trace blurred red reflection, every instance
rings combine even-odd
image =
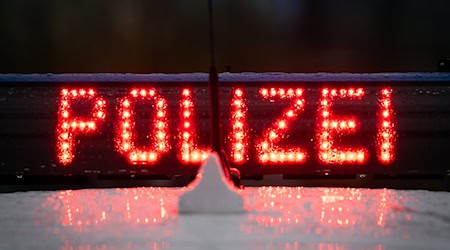
[[[390,198],[390,194],[388,190],[384,189],[377,190],[346,188],[324,188],[260,187],[260,188],[245,192],[247,196],[247,208],[251,211],[248,216],[249,220],[241,229],[249,233],[254,233],[256,229],[261,231],[263,229],[252,226],[252,222],[256,222],[260,226],[273,228],[277,233],[286,233],[301,226],[302,233],[310,233],[318,235],[336,233],[337,227],[345,231],[338,231],[351,233],[355,231],[364,231],[370,234],[377,235],[382,234],[391,207],[395,206],[396,201]],[[307,227],[302,227],[302,225],[307,225]]]
[[[82,232],[82,226],[87,226],[103,224],[120,223],[145,224],[159,224],[169,219],[177,218],[177,198],[181,191],[178,189],[156,188],[135,188],[133,189],[90,190],[84,190],[84,192],[70,191],[62,191],[58,193],[58,198],[62,203],[64,213],[61,214],[61,224],[64,226],[78,226]]]

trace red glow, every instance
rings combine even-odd
[[[379,119],[377,139],[377,155],[380,162],[384,164],[389,164],[393,162],[395,158],[395,149],[396,133],[394,121],[395,118],[394,115],[391,97],[392,97],[392,89],[388,88],[385,88],[380,91],[381,97],[379,104]]]
[[[96,92],[92,89],[87,90],[83,89],[61,89],[58,114],[58,122],[56,131],[57,143],[57,157],[60,164],[65,165],[69,164],[74,160],[75,138],[77,134],[91,135],[98,131],[99,124],[105,120],[106,112],[106,101],[101,97],[96,97]],[[87,100],[94,103],[93,109],[89,118],[83,117],[73,117],[71,109],[72,101]]]
[[[182,90],[182,97],[180,101],[180,122],[183,126],[180,126],[181,152],[179,156],[180,160],[185,163],[200,163],[207,158],[207,157],[211,149],[200,149],[197,144],[196,132],[193,120],[194,110],[194,103],[192,99],[192,91],[186,88]]]
[[[87,190],[83,194],[75,191],[62,191],[58,193],[57,198],[64,207],[64,214],[61,215],[61,225],[68,227],[76,227],[83,231],[83,229],[89,230],[89,228],[112,224],[119,222],[125,224],[153,224],[157,225],[162,223],[169,219],[173,219],[177,217],[177,208],[176,197],[180,194],[180,190],[176,189],[146,188],[133,188],[133,189]],[[93,199],[87,198],[92,197]]]
[[[318,158],[322,163],[331,164],[363,164],[367,159],[368,154],[366,148],[341,148],[334,146],[334,139],[336,134],[341,135],[347,133],[352,133],[356,131],[357,121],[355,117],[348,117],[341,119],[334,119],[331,108],[335,99],[339,98],[343,99],[360,100],[364,95],[364,90],[361,88],[330,89],[326,88],[322,90],[322,97],[319,106],[319,122],[317,138],[318,136]]]
[[[292,163],[303,163],[306,161],[307,155],[305,150],[298,147],[297,148],[283,149],[275,144],[280,141],[286,135],[289,128],[289,124],[297,117],[300,112],[304,110],[304,105],[305,101],[303,95],[303,89],[299,88],[295,90],[291,89],[286,90],[282,88],[277,89],[273,87],[269,90],[263,88],[260,91],[261,96],[266,99],[270,97],[271,98],[277,97],[281,99],[293,99],[292,106],[283,111],[281,116],[272,125],[272,126],[264,130],[262,139],[258,140],[257,149],[259,162],[263,164]]]
[[[248,157],[248,150],[247,152],[248,144],[248,131],[246,122],[247,112],[248,112],[245,100],[243,97],[244,93],[242,89],[236,89],[232,100],[230,105],[232,106],[230,115],[231,129],[229,137],[230,145],[231,158],[234,163],[238,164],[242,164],[246,162]]]
[[[354,210],[364,210],[360,207],[364,205],[362,201],[362,194],[360,189],[330,189],[326,188],[328,189],[323,189],[323,194],[321,198],[322,203],[320,211],[319,220],[322,224],[326,224],[333,227],[344,227],[348,226],[353,225],[357,222],[357,215]]]
[[[159,95],[157,94],[155,89],[133,89],[130,93],[130,97],[125,97],[120,100],[119,117],[118,127],[116,129],[116,147],[117,151],[124,155],[131,164],[155,164],[160,158],[162,153],[166,153],[169,149],[168,132],[167,105],[167,101]],[[133,99],[140,101],[147,100],[153,101],[152,110],[155,110],[155,117],[152,122],[150,146],[143,148],[139,148],[135,145],[136,137],[136,133],[133,106]]]

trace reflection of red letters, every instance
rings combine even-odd
[[[162,153],[168,152],[169,148],[168,135],[167,106],[167,101],[159,95],[157,94],[155,89],[133,89],[130,93],[130,97],[125,97],[120,100],[119,116],[119,122],[116,135],[116,148],[121,154],[125,155],[129,162],[133,164],[153,164],[157,162],[161,156]],[[156,118],[152,120],[151,134],[152,139],[149,146],[144,148],[137,148],[135,141],[136,141],[135,116],[132,107],[134,100],[144,101],[145,100],[151,100],[154,104],[151,108],[151,110],[155,110],[154,115]]]
[[[66,89],[61,89],[58,114],[58,123],[56,131],[57,143],[57,157],[59,162],[64,165],[70,164],[74,160],[75,140],[76,135],[81,134],[93,134],[98,131],[98,127],[99,123],[104,121],[106,113],[105,112],[106,103],[104,99],[100,97],[96,97],[96,92],[92,89],[84,90],[86,89],[74,89],[70,90]],[[90,113],[90,117],[74,117],[71,110],[71,107],[74,101],[78,101],[81,100],[87,100],[94,103],[93,109]]]
[[[318,150],[319,152],[318,157],[321,162],[327,164],[363,164],[367,159],[367,150],[364,148],[339,148],[334,145],[335,141],[335,136],[346,133],[351,133],[356,131],[357,122],[354,117],[350,117],[342,119],[338,119],[334,118],[332,110],[333,101],[338,98],[358,100],[362,98],[364,94],[364,90],[361,88],[355,89],[351,88],[337,89],[332,89],[324,88],[322,91],[322,97],[319,104],[319,122],[317,138],[318,138]]]
[[[391,98],[392,93],[392,89],[385,88],[380,91],[381,97],[379,104],[379,113],[380,121],[378,125],[377,144],[377,155],[380,162],[384,164],[388,164],[392,163],[395,157],[395,139],[396,134],[394,120],[394,115]]]
[[[245,163],[247,161],[248,153],[248,130],[246,122],[247,114],[248,110],[245,101],[243,97],[244,93],[242,89],[238,88],[234,92],[233,98],[231,102],[231,110],[230,114],[231,130],[229,135],[231,158],[234,163],[241,164]]]
[[[179,138],[181,139],[181,151],[180,158],[183,163],[200,163],[208,157],[210,150],[204,149],[199,149],[196,143],[196,135],[195,126],[192,118],[194,111],[194,103],[192,99],[192,94],[190,89],[186,88],[182,90],[182,97],[180,103],[180,110],[181,126]]]
[[[293,100],[291,106],[282,112],[282,114],[270,128],[264,130],[262,139],[260,139],[257,145],[258,157],[259,162],[264,164],[271,163],[304,163],[306,160],[306,150],[299,148],[287,149],[283,149],[275,145],[278,142],[284,137],[288,129],[290,123],[297,117],[300,112],[304,110],[305,101],[303,95],[303,89],[288,89],[286,90],[282,88],[276,89],[275,88],[267,89],[262,88],[260,91],[261,96],[266,99],[271,98],[289,99]]]

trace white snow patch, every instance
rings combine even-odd
[[[241,196],[237,191],[233,184],[229,181],[225,175],[217,153],[212,152],[200,168],[196,179],[179,200],[179,213],[240,213],[244,212],[243,201]]]

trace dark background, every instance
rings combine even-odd
[[[320,0],[214,0],[215,10],[218,70],[237,72],[249,71],[258,72],[276,71],[293,72],[366,72],[418,71],[436,71],[438,58],[450,57],[450,0],[354,0],[342,1]],[[0,5],[0,73],[16,73],[117,72],[145,73],[164,72],[207,72],[209,65],[207,0],[84,0],[73,1],[49,0],[1,0]]]

